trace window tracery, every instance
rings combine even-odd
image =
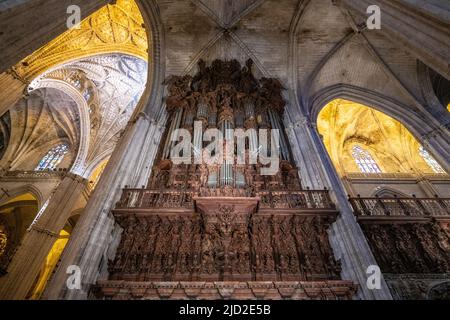
[[[421,156],[431,169],[436,173],[445,173],[445,172],[441,166],[439,164],[430,154],[422,145],[419,148],[419,152]]]
[[[37,171],[52,170],[56,169],[63,159],[65,155],[69,152],[69,148],[67,144],[61,144],[53,148],[44,156],[35,170]]]
[[[368,152],[361,147],[357,145],[355,145],[352,150],[352,155],[361,172],[366,173],[380,173],[382,172],[375,160],[372,157],[369,152]]]

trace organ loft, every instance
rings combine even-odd
[[[274,292],[281,291],[289,298],[351,298],[357,287],[351,282],[340,279],[340,263],[335,260],[326,231],[336,219],[338,213],[327,190],[312,190],[303,187],[291,155],[282,120],[285,104],[282,95],[283,88],[278,80],[265,78],[257,79],[253,75],[251,59],[242,67],[238,61],[215,60],[209,67],[200,60],[196,76],[173,76],[167,79],[168,93],[166,100],[169,122],[148,185],[141,189],[125,189],[112,215],[124,230],[114,259],[109,261],[109,279],[98,283],[95,293],[103,298],[133,298],[138,285],[142,298],[164,298],[166,293],[172,298],[218,299],[226,291],[231,299],[275,298]],[[259,129],[276,129],[280,131],[277,147],[280,158],[274,175],[263,175],[263,164],[238,164],[237,157],[228,157],[219,164],[194,164],[195,153],[207,146],[194,133],[194,121],[200,121],[202,130],[219,129],[226,141],[227,129],[255,129],[246,137],[245,152],[246,159],[260,147],[256,133]],[[174,133],[182,127],[194,135],[191,142],[193,151],[186,164],[175,164],[171,159],[171,149],[178,142]],[[230,152],[236,155],[237,147]]]

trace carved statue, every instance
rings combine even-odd
[[[166,99],[166,104],[168,111],[170,111],[177,107],[181,107],[186,105],[186,100],[183,99],[189,94],[190,90],[190,84],[192,80],[191,76],[185,75],[187,76],[172,76],[165,80],[163,84],[168,86],[169,95]]]
[[[203,163],[199,165],[200,181],[200,186],[203,187],[207,187],[208,185],[209,170],[208,167],[205,162],[201,162]]]

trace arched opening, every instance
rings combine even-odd
[[[97,164],[99,160],[111,155],[124,129],[131,118],[144,92],[147,83],[148,65],[145,60],[129,55],[114,53],[104,55],[97,55],[68,63],[64,63],[43,74],[31,83],[29,95],[18,102],[10,112],[13,129],[10,142],[5,158],[1,161],[13,171],[41,171],[63,168],[86,178],[91,174],[91,168]]]
[[[365,105],[348,100],[336,99],[326,105],[319,113],[317,121],[317,127],[320,135],[335,167],[341,177],[347,177],[358,173],[375,174],[404,174],[414,176],[433,174],[441,174],[446,177],[445,172],[437,161],[402,123],[383,113]]]
[[[440,103],[449,111],[450,111],[450,81],[445,78],[442,76],[437,72],[430,68],[429,69],[429,74],[431,83],[435,94]]]
[[[90,167],[106,150],[111,154],[125,126],[133,114],[134,110],[143,94],[147,83],[149,56],[149,48],[152,42],[152,35],[141,12],[136,0],[120,0],[104,6],[83,20],[78,30],[71,28],[25,58],[13,67],[14,72],[21,79],[28,83],[29,98],[20,100],[13,109],[13,127],[32,127],[34,130],[15,130],[12,134],[11,146],[1,164],[13,170],[34,170],[37,164],[29,168],[30,157],[41,158],[48,150],[41,150],[52,139],[56,144],[65,139],[71,151],[60,166],[86,178],[91,174],[86,168]],[[32,112],[34,117],[26,117]]]
[[[0,207],[0,276],[4,275],[15,251],[18,247],[23,237],[34,220],[38,212],[38,202],[35,196],[30,193],[24,193],[13,198],[4,203]]]
[[[449,279],[450,259],[448,253],[450,249],[447,217],[450,206],[450,177],[431,153],[403,124],[387,115],[368,106],[348,100],[336,99],[327,104],[318,114],[317,123],[318,132],[347,193],[355,214],[394,297],[399,299],[412,298],[424,299],[427,295],[419,294],[418,279]],[[411,275],[406,280],[401,278],[402,273]]]

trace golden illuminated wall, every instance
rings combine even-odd
[[[14,232],[17,243],[23,237],[26,231],[31,224],[35,218],[38,211],[38,202],[35,196],[30,193],[25,193],[7,201],[0,206],[0,214],[9,226],[12,232]]]
[[[17,248],[20,244],[23,237],[38,213],[38,202],[35,196],[29,193],[25,193],[3,203],[0,207],[0,270],[6,270],[13,255]]]
[[[72,29],[67,31],[50,42],[29,56],[19,63],[13,68],[18,77],[25,81],[29,82],[47,70],[53,67],[63,63],[94,55],[109,53],[120,53],[127,54],[141,58],[148,62],[148,42],[143,20],[138,7],[134,0],[117,0],[115,4],[105,6],[82,21],[80,29]]]
[[[45,289],[47,283],[63,252],[65,247],[69,240],[70,235],[67,231],[63,230],[60,233],[59,237],[54,244],[52,248],[47,256],[41,271],[34,287],[29,296],[29,299],[35,300],[39,299],[42,295]]]
[[[415,174],[426,173],[434,173],[431,167],[424,161],[419,152],[420,144],[408,130],[399,122],[384,114],[366,106],[346,100],[337,99],[325,106],[319,115],[317,122],[319,132],[323,138],[324,143],[339,174],[343,177],[346,173],[361,172],[352,155],[352,150],[355,145],[359,145],[371,154],[383,173],[411,173]]]

